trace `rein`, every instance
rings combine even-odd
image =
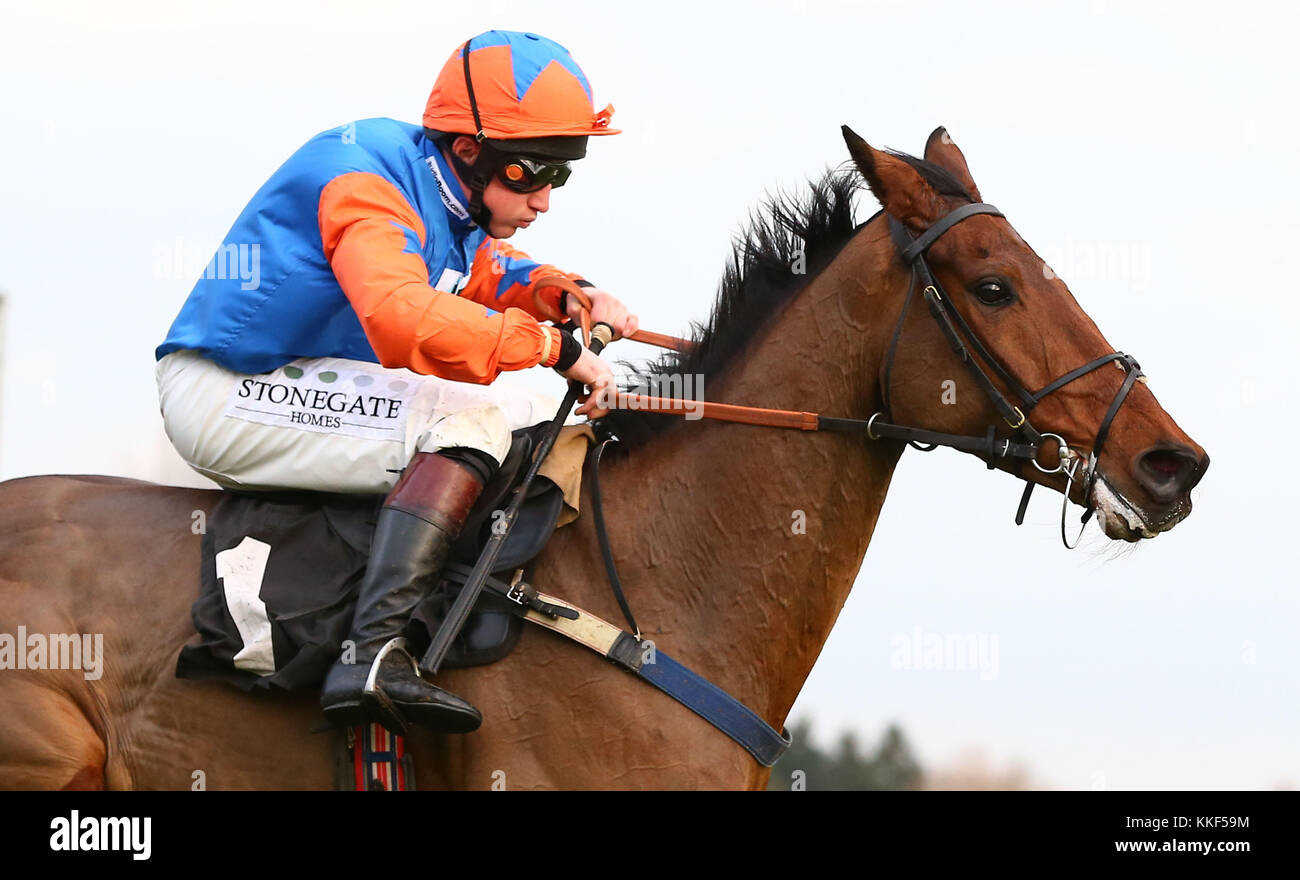
[[[1006,219],[1000,210],[987,203],[973,203],[954,209],[916,238],[890,216],[890,232],[901,257],[911,270],[908,290],[889,345],[881,378],[883,409],[866,420],[827,416],[810,412],[769,409],[621,392],[614,408],[664,414],[691,414],[698,418],[780,428],[865,435],[870,440],[898,440],[926,453],[942,446],[977,455],[992,469],[1001,461],[1026,460],[1044,475],[1063,474],[1066,480],[1062,510],[1061,537],[1067,549],[1076,547],[1095,509],[1092,497],[1098,474],[1098,462],[1113,421],[1134,383],[1145,378],[1133,356],[1119,352],[1104,355],[1068,372],[1032,393],[992,354],[953,305],[925,259],[928,249],[950,228],[971,217],[985,214]],[[947,434],[891,422],[890,389],[893,363],[907,315],[919,286],[929,311],[952,348],[1013,434],[1011,438],[997,438],[997,426],[990,424],[983,436]],[[1088,456],[1071,448],[1060,435],[1035,429],[1027,414],[1047,396],[1112,361],[1127,374],[1104,416]],[[560,276],[547,276],[534,283],[534,302],[540,311],[558,322],[567,319],[543,304],[538,291],[547,286],[557,286],[577,297],[585,307],[581,314],[584,335],[589,334],[589,300],[578,285]],[[1065,524],[1073,482],[1079,481],[1084,505],[1080,531],[1073,543],[1067,538]],[[679,351],[688,351],[691,341],[639,330],[626,338]],[[1057,443],[1057,464],[1049,469],[1038,462],[1043,442],[1049,438]],[[1014,521],[1021,526],[1035,482],[1027,478]],[[1008,399],[981,365],[981,360],[1011,391],[1015,403]],[[877,214],[856,228],[870,224]]]

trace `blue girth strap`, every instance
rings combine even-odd
[[[606,658],[632,672],[693,711],[743,747],[763,766],[772,766],[792,743],[787,731],[778,732],[755,713],[729,694],[661,651],[651,642],[643,641],[576,607],[578,614],[616,634],[605,653]],[[588,647],[599,650],[598,644],[587,641]],[[566,634],[562,625],[555,630]],[[528,619],[537,620],[536,615],[529,615]]]
[[[662,652],[655,650],[654,662],[643,663],[633,672],[699,715],[743,747],[763,766],[772,767],[791,744],[789,732],[778,732],[747,707],[716,686]]]

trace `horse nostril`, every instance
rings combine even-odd
[[[1135,475],[1138,481],[1158,502],[1165,503],[1172,501],[1196,485],[1208,465],[1208,456],[1199,456],[1187,447],[1164,447],[1150,448],[1136,458]]]

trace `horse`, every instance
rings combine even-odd
[[[863,419],[879,413],[920,433],[794,431],[620,409],[607,416],[620,442],[607,454],[600,473],[610,545],[644,635],[780,729],[856,580],[900,455],[921,437],[988,437],[988,450],[1020,448],[1005,396],[1078,373],[1035,403],[1037,430],[1061,443],[1060,467],[1031,455],[979,455],[992,466],[1094,508],[1108,538],[1136,542],[1172,528],[1191,511],[1190,492],[1205,471],[1209,457],[1169,416],[1058,279],[998,211],[975,211],[926,244],[922,262],[904,260],[899,249],[982,199],[961,151],[942,127],[929,136],[922,158],[874,148],[845,126],[850,161],[813,182],[803,195],[776,196],[737,242],[707,323],[695,324],[691,348],[659,357],[638,380],[657,374],[707,377],[710,400]],[[0,483],[0,633],[92,633],[103,636],[102,673],[6,668],[0,676],[0,786],[7,789],[332,788],[340,738],[323,732],[315,692],[245,693],[223,684],[176,679],[177,652],[194,634],[191,624],[201,540],[195,525],[220,493],[100,476],[37,476]],[[513,653],[489,667],[443,670],[436,681],[481,708],[485,721],[478,731],[454,736],[413,729],[407,739],[420,789],[764,789],[771,771],[695,713],[574,643],[528,626]],[[597,546],[586,485],[582,518],[557,531],[530,567],[529,581],[608,620],[620,619]],[[953,344],[930,292],[1000,365],[985,387],[972,370],[972,345]],[[853,202],[864,183],[884,210],[858,225]],[[1090,450],[1090,478],[1065,467],[1067,450]],[[919,305],[917,266],[933,272]]]

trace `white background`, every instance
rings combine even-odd
[[[156,267],[160,248],[216,245],[255,189],[312,133],[355,119],[381,115],[416,122],[442,61],[466,37],[494,27],[537,31],[569,47],[625,134],[596,140],[544,219],[512,241],[536,257],[582,272],[633,305],[647,328],[672,333],[706,317],[732,236],[766,190],[792,187],[847,158],[838,127],[847,122],[872,144],[919,152],[929,131],[943,123],[966,154],[980,189],[1064,278],[1114,346],[1137,354],[1160,401],[1213,457],[1189,521],[1125,554],[1098,536],[1072,555],[1055,538],[1055,498],[1040,492],[1023,529],[1010,523],[1020,485],[952,452],[905,456],[856,587],[793,713],[814,718],[823,738],[850,728],[873,740],[890,720],[900,722],[928,769],[950,766],[980,749],[993,769],[1022,766],[1034,784],[1070,788],[1258,788],[1300,783],[1300,715],[1293,524],[1297,308],[1292,256],[1300,239],[1296,210],[1295,13],[1278,4],[1022,3],[601,3],[167,2],[30,4],[5,1],[0,44],[0,290],[7,291],[0,475],[98,471],[199,485],[166,445],[157,412],[152,355],[194,280]],[[998,673],[893,669],[892,643],[922,633],[997,637]],[[1104,271],[1087,259],[1102,246],[1130,255],[1127,271]],[[560,394],[557,377],[540,369],[531,381]],[[641,356],[641,347],[621,342],[618,357]],[[860,217],[876,209],[864,193]]]

